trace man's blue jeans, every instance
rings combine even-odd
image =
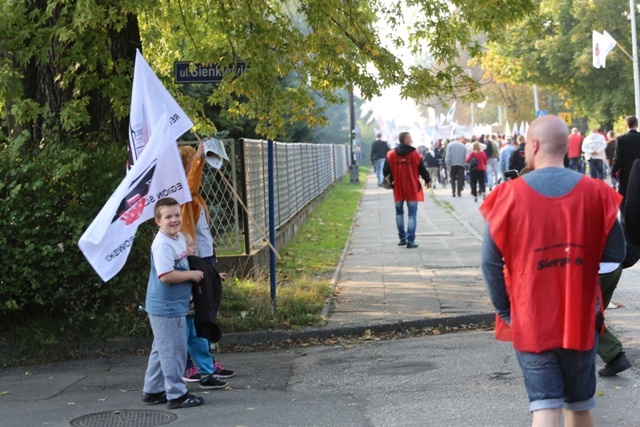
[[[395,204],[397,226],[399,239],[401,240],[405,239],[409,243],[414,243],[417,223],[417,212],[418,202],[416,201],[397,201]],[[404,212],[403,208],[405,202],[407,203],[408,217],[408,221],[406,231],[404,225]]]
[[[604,180],[604,163],[602,159],[590,159],[589,162],[590,172],[590,176],[597,179]]]
[[[384,178],[383,173],[384,164],[386,160],[386,158],[381,158],[383,159],[378,159],[374,161],[374,166],[376,173],[378,181],[378,186],[381,186]]]

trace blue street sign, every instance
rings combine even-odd
[[[249,68],[244,61],[236,61],[235,66],[231,67],[221,67],[214,64],[212,65],[194,64],[194,68],[190,72],[191,61],[176,61],[174,64],[174,81],[179,84],[198,83],[220,83],[225,75],[232,74],[239,76],[245,73]]]
[[[545,110],[537,110],[536,113],[536,118],[543,117],[541,116],[545,116],[547,115],[547,111]]]

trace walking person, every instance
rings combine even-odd
[[[605,155],[606,169],[609,175],[610,183],[612,188],[616,189],[616,180],[613,175],[612,170],[615,152],[616,144],[616,140],[613,131],[607,131],[607,145],[605,149]]]
[[[582,144],[582,150],[588,157],[590,176],[597,179],[604,180],[604,169],[605,151],[607,144],[605,138],[595,129],[591,131],[590,135],[585,138]]]
[[[474,201],[477,202],[478,192],[478,188],[479,186],[480,194],[484,199],[486,195],[485,180],[485,176],[488,160],[485,151],[481,151],[480,143],[476,142],[473,145],[473,151],[466,157],[466,162],[469,168],[471,192],[474,198]]]
[[[465,176],[465,171],[464,167],[467,153],[465,145],[459,140],[456,139],[447,144],[445,155],[445,164],[450,170],[450,178],[453,197],[460,197],[463,189]]]
[[[435,182],[437,181],[436,179],[439,175],[439,168],[440,164],[435,152],[434,147],[430,149],[425,151],[423,155],[423,159],[426,168],[429,173],[430,177],[432,177],[432,188],[436,188]]]
[[[578,129],[574,127],[571,131],[571,134],[568,139],[568,150],[569,168],[579,172],[584,173],[582,166],[581,156],[582,150],[582,144],[584,139],[582,135],[580,134]]]
[[[508,137],[505,144],[500,150],[499,160],[501,176],[506,180],[504,177],[504,172],[509,170],[509,164],[511,156],[516,147],[513,143],[513,139],[510,137]]]
[[[598,270],[601,262],[622,262],[626,244],[616,215],[621,197],[602,181],[590,179],[563,166],[568,143],[568,132],[565,124],[558,116],[543,116],[532,123],[526,136],[525,159],[531,172],[497,187],[479,209],[487,221],[482,250],[482,267],[490,298],[497,312],[496,324],[497,338],[512,340],[529,399],[533,426],[560,427],[564,407],[564,426],[593,427],[591,410],[595,405],[595,363],[597,334],[602,330],[602,301],[598,301]]]
[[[500,156],[499,145],[492,136],[486,140],[486,148],[484,151],[486,155],[487,159],[486,174],[486,181],[490,191],[500,182],[500,178],[501,176],[500,171],[499,154]]]
[[[623,197],[623,207],[628,182],[632,167],[636,159],[640,158],[640,134],[637,129],[638,127],[638,119],[634,116],[629,116],[625,119],[628,132],[622,135],[618,136],[616,144],[612,174],[618,179],[618,191]],[[624,208],[622,212],[624,216]]]
[[[383,171],[384,165],[386,158],[387,152],[390,150],[388,146],[387,142],[382,140],[382,135],[383,134],[379,133],[376,135],[376,139],[373,143],[371,149],[371,162],[374,167],[378,182],[378,186],[381,187],[384,178]]]
[[[417,203],[424,201],[424,192],[419,178],[422,177],[427,187],[430,188],[431,178],[423,163],[420,155],[412,145],[412,139],[409,132],[400,132],[399,137],[399,145],[387,154],[387,160],[384,166],[384,176],[391,175],[394,185],[393,189],[396,215],[396,222],[399,239],[398,246],[405,246],[410,249],[418,247],[415,238],[417,223]],[[404,206],[406,202],[408,217],[406,229],[404,218]]]

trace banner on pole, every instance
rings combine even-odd
[[[156,130],[160,128],[160,120],[164,113],[168,125],[166,137],[175,141],[183,134],[193,127],[193,123],[187,116],[158,78],[145,60],[140,51],[136,49],[136,55],[130,111],[129,134],[129,149],[127,170],[129,170],[138,159]]]
[[[190,201],[191,197],[185,173],[175,141],[171,136],[169,121],[162,114],[159,126],[154,132],[145,150],[106,203],[100,212],[79,240],[78,245],[88,261],[104,282],[108,281],[122,269],[130,252],[138,226],[154,216],[154,206],[158,200],[167,197],[172,197],[182,204]]]

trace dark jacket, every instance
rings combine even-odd
[[[612,170],[612,174],[617,177],[619,182],[618,191],[621,195],[625,196],[626,194],[627,183],[634,163],[636,159],[640,158],[640,133],[635,129],[630,129],[627,133],[619,136],[617,140]]]
[[[389,149],[387,142],[378,139],[373,142],[371,150],[371,161],[373,162],[379,159],[384,159]]]
[[[517,170],[519,173],[526,165],[525,158],[525,154],[524,150],[525,144],[521,144],[512,152],[509,164],[509,170]]]
[[[192,287],[192,293],[195,310],[194,322],[197,336],[204,338],[214,343],[219,341],[221,336],[221,331],[215,320],[219,309],[222,295],[222,287],[219,273],[211,266],[207,260],[196,256],[188,256],[189,265],[191,270],[201,270],[204,274],[203,278],[199,283],[193,282]]]

